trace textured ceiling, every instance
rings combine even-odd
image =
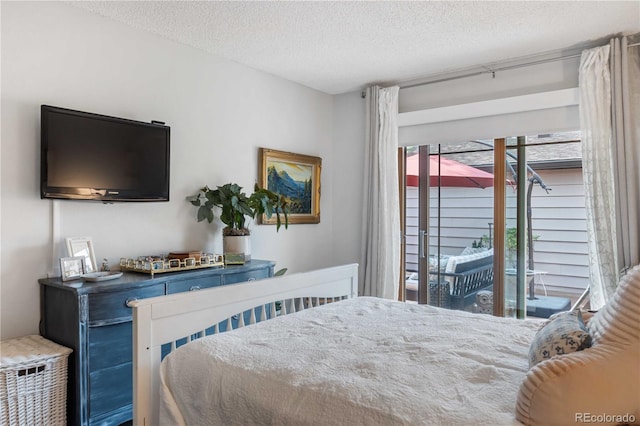
[[[494,1],[332,2],[282,2],[208,1],[72,2],[76,6],[251,67],[288,79],[327,93],[334,94],[356,90],[374,82],[396,82],[571,47],[618,33],[640,32],[640,0],[632,1]]]

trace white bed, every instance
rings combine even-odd
[[[134,423],[139,425],[184,424],[512,424],[518,419],[528,425],[570,424],[579,421],[594,421],[609,425],[640,422],[640,281],[640,264],[627,272],[607,304],[588,320],[586,327],[572,311],[554,319],[531,340],[540,324],[366,298],[354,299],[357,287],[357,265],[347,265],[277,278],[132,302],[134,313]],[[273,320],[192,343],[174,351],[160,369],[162,345],[203,330],[220,321],[257,306],[263,308],[270,303]],[[565,354],[552,356],[527,369],[527,354],[530,342],[535,355],[561,348]],[[594,339],[591,347],[581,351],[574,338],[585,338],[585,330]],[[281,312],[276,316],[274,301],[280,301]],[[256,323],[255,314],[247,322]]]
[[[518,424],[514,414],[518,389],[527,370],[527,350],[539,323],[481,315],[372,298],[355,298],[357,286],[357,264],[337,267],[249,283],[226,286],[198,292],[134,301],[134,424],[432,424]],[[291,304],[290,298],[310,297],[315,307],[236,330],[200,339],[179,348],[167,357],[159,374],[160,346],[205,328],[246,309],[280,300],[287,313],[304,307],[300,299]],[[331,297],[335,303],[322,304],[319,297]]]
[[[426,306],[365,297],[345,300],[197,341],[178,349],[162,363],[161,405],[163,424],[182,425],[316,424],[333,425],[409,425],[476,424],[507,425],[515,423],[515,404],[519,386],[527,370],[527,349],[538,325],[516,320],[503,320],[487,315],[473,316],[473,327],[468,326],[473,315]]]

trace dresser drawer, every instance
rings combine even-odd
[[[233,274],[228,274],[223,276],[224,284],[230,284],[249,281],[264,279],[270,277],[270,269],[266,268],[257,270],[239,273]]]
[[[132,363],[130,362],[92,372],[89,375],[89,387],[90,391],[89,400],[89,413],[92,418],[98,415],[110,412],[132,403],[133,386],[132,379],[133,372]]]
[[[95,371],[132,361],[132,322],[126,322],[96,327],[89,327],[88,332],[89,356],[89,371]]]
[[[117,292],[96,294],[91,294],[88,296],[89,312],[89,322],[131,318],[132,314],[131,308],[127,306],[127,302],[134,300],[164,295],[165,291],[165,283],[157,284],[142,288]]]
[[[215,276],[193,279],[189,279],[173,281],[167,283],[167,294],[179,293],[182,292],[198,290],[222,285],[221,277],[219,276]]]

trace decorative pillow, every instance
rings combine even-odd
[[[640,342],[640,264],[628,271],[621,279],[612,298],[588,321],[588,329],[593,338],[594,342],[599,344],[604,342],[626,344]]]
[[[592,340],[587,328],[583,322],[581,314],[579,310],[563,312],[554,315],[539,329],[534,338],[530,347],[529,354],[529,368],[544,360],[552,358],[553,356],[571,353],[583,350],[591,346]]]
[[[486,250],[479,252],[471,254],[466,255],[450,256],[447,261],[445,268],[445,272],[454,272],[458,264],[463,263],[493,255],[493,247],[492,249]]]
[[[430,256],[429,261],[429,267],[430,271],[437,272],[438,270],[443,271],[446,266],[447,263],[450,256],[451,255],[440,254],[438,259],[434,256]]]
[[[638,424],[640,417],[640,384],[637,379],[640,375],[640,341],[629,345],[606,344],[596,344],[590,349],[561,356],[557,356],[538,364],[528,371],[521,385],[518,395],[516,409],[516,419],[523,424],[531,426],[570,425],[578,426],[582,423],[588,423],[591,415],[591,422],[600,425],[618,425],[622,423]]]
[[[460,254],[461,256],[473,254],[483,252],[489,250],[489,248],[483,247],[465,247],[461,253]]]
[[[640,267],[636,266],[629,271],[621,281],[611,300],[588,321],[588,327],[593,337],[593,345],[591,349],[553,358],[535,365],[526,375],[520,388],[516,409],[516,419],[526,425],[576,424],[580,413],[583,423],[588,413],[606,413],[599,417],[601,424],[637,423],[640,418],[640,362]]]

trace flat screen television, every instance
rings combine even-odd
[[[41,105],[41,198],[84,200],[93,200],[106,202],[125,201],[169,201],[170,128],[159,122],[149,123],[50,106]]]

